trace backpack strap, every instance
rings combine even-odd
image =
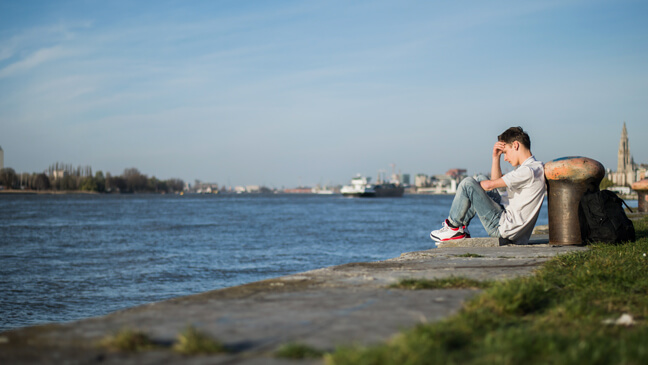
[[[630,213],[634,213],[633,211],[623,199],[619,198],[623,204],[627,207],[630,212]]]

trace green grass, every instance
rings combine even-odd
[[[125,328],[112,335],[107,336],[99,342],[100,346],[113,351],[134,352],[145,351],[155,349],[167,348],[170,346],[156,343],[145,333],[141,331],[128,328]],[[191,326],[190,326],[177,336],[177,342],[173,345],[172,349],[177,352],[187,355],[222,353],[227,351],[222,344]]]
[[[324,354],[324,352],[310,346],[304,344],[298,343],[288,343],[281,346],[275,353],[275,357],[281,358],[294,359],[310,359],[321,358]]]
[[[454,255],[457,257],[477,258],[485,257],[485,256],[477,254],[471,253],[464,253],[466,254]]]
[[[149,350],[157,347],[147,334],[140,331],[127,328],[124,328],[112,335],[106,337],[100,341],[99,346],[116,351],[135,352]]]
[[[215,340],[206,334],[198,330],[194,326],[190,326],[177,336],[177,341],[173,346],[173,350],[179,353],[187,355],[207,354],[222,353],[227,352],[226,348],[219,342]]]
[[[559,256],[549,261],[533,276],[493,283],[491,287],[467,303],[457,315],[440,322],[420,325],[413,329],[402,333],[385,344],[371,347],[346,347],[325,356],[327,364],[428,364],[432,363],[453,364],[638,364],[648,364],[648,256],[648,218],[635,223],[638,241],[621,245],[594,244],[589,251]],[[624,314],[632,315],[636,323],[632,326],[604,324]]]
[[[432,289],[483,289],[492,286],[493,282],[489,281],[481,281],[463,277],[448,277],[450,278],[428,279],[404,279],[397,283],[390,286],[390,288],[415,290]]]

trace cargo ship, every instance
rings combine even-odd
[[[343,196],[352,197],[403,197],[405,188],[396,183],[392,183],[370,184],[370,178],[359,175],[351,179],[351,184],[343,187],[340,192]]]

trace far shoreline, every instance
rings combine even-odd
[[[105,194],[101,193],[92,191],[65,191],[43,190],[39,191],[35,190],[18,190],[14,189],[8,190],[2,189],[4,190],[0,190],[0,194],[15,195],[53,195],[76,194]]]

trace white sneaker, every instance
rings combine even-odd
[[[448,220],[446,219],[443,223],[443,225],[441,229],[430,232],[430,238],[436,242],[440,242],[458,239],[469,238],[470,236],[465,226],[457,228],[453,228],[448,225]]]

